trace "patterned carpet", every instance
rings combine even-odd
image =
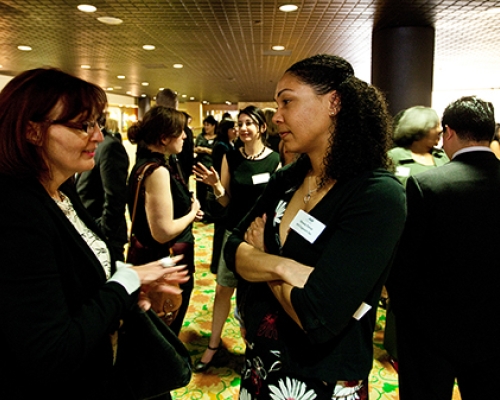
[[[209,272],[213,228],[212,224],[195,223],[194,232],[196,239],[196,266],[195,287],[188,312],[180,336],[188,349],[194,362],[200,358],[207,345],[211,327],[211,314],[215,285],[215,276]],[[224,329],[223,338],[224,345],[229,351],[228,364],[224,367],[217,368],[213,367],[203,374],[194,374],[189,385],[173,392],[172,397],[177,400],[208,399],[226,400],[238,398],[240,379],[238,371],[243,358],[244,346],[239,330],[239,326],[231,313]],[[376,329],[374,337],[374,358],[373,367],[370,377],[370,400],[399,400],[397,374],[388,360],[387,354],[383,348],[383,329],[385,325],[385,310],[379,309]],[[454,400],[460,400],[460,395],[455,387]]]

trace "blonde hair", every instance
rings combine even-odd
[[[114,119],[106,119],[105,127],[106,131],[113,133],[115,133],[119,131],[118,126],[118,121]]]

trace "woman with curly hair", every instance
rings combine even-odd
[[[388,169],[390,162],[387,157],[391,134],[391,122],[384,99],[378,90],[355,77],[351,65],[339,56],[317,55],[298,62],[288,69],[277,85],[275,99],[279,107],[273,119],[288,151],[303,154],[297,161],[277,171],[271,178],[263,194],[252,209],[234,230],[224,249],[227,266],[238,274],[237,301],[247,344],[245,365],[242,372],[240,399],[294,398],[299,399],[368,399],[368,377],[373,363],[373,348],[372,341],[377,305],[405,219],[405,199],[403,187]]]

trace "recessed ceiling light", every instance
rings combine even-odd
[[[146,96],[146,94],[141,94],[141,97],[145,98]]]
[[[92,67],[89,65],[84,65],[86,64],[80,66],[82,67],[80,68],[85,69],[89,69]]]
[[[0,68],[3,68],[3,65],[0,65]]]
[[[485,11],[489,14],[499,14],[500,12],[500,7],[493,7],[488,9]]]
[[[120,18],[108,17],[100,17],[96,19],[102,23],[109,25],[119,25],[123,23],[123,20],[119,19]]]
[[[182,69],[183,68],[183,64],[175,64],[174,63],[173,68],[179,69]]]
[[[19,45],[17,48],[22,51],[30,51],[33,49],[29,46],[23,45]]]
[[[188,96],[184,94],[183,93],[182,97],[185,98]]]
[[[272,46],[272,49],[276,51],[281,51],[285,50],[285,46],[279,45],[274,45],[276,46]]]
[[[123,75],[118,75],[117,78],[120,79],[125,79],[125,76]]]
[[[155,48],[155,46],[153,45],[145,45],[144,44],[143,49],[148,50],[154,50]]]
[[[97,9],[95,6],[83,4],[77,6],[78,10],[79,10],[83,12],[91,13],[96,11]]]
[[[111,87],[109,87],[105,90],[109,91],[113,91],[113,88]]]
[[[195,100],[195,97],[190,97],[190,100]]]
[[[297,10],[298,8],[298,6],[291,4],[286,4],[279,7],[279,10],[283,12],[292,12]]]
[[[127,91],[126,94],[128,95],[132,95],[132,92],[131,91]]]
[[[114,86],[114,89],[118,90],[122,89],[122,86]]]
[[[149,86],[149,83],[147,82],[142,82],[141,85],[144,86]]]

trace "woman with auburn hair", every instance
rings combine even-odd
[[[380,293],[405,221],[405,200],[403,187],[388,169],[387,151],[390,143],[391,125],[385,102],[378,90],[355,77],[351,64],[338,56],[318,55],[298,62],[289,68],[278,83],[275,94],[278,109],[273,118],[288,151],[301,154],[298,160],[278,170],[271,178],[263,194],[230,236],[225,247],[225,258],[228,268],[238,275],[237,298],[238,309],[246,332],[246,359],[241,378],[240,399],[300,398],[309,399],[368,399],[368,378],[373,362],[373,332]]]
[[[136,267],[116,262],[109,249],[104,235],[82,204],[75,190],[73,176],[93,168],[96,148],[103,141],[101,116],[106,105],[106,95],[101,88],[56,69],[34,69],[22,73],[10,81],[0,93],[0,183],[3,195],[0,200],[0,250],[2,257],[0,280],[0,338],[3,348],[0,364],[3,377],[0,393],[1,399],[124,399],[126,390],[115,367],[119,328],[129,326],[134,313],[139,313],[138,305],[147,310],[151,305],[145,289],[178,293],[179,289],[169,285],[186,281],[184,266],[165,269],[160,260]]]
[[[140,121],[128,128],[128,137],[131,143],[138,144],[136,162],[129,177],[129,213],[133,213],[136,190],[138,182],[142,185],[137,202],[132,234],[137,238],[141,245],[146,246],[152,258],[156,256],[164,257],[172,253],[183,256],[182,262],[187,265],[189,280],[181,285],[182,293],[182,304],[174,321],[170,324],[170,328],[179,335],[189,303],[194,284],[194,237],[191,225],[203,217],[199,202],[193,196],[179,171],[167,162],[171,155],[180,153],[186,136],[184,132],[185,118],[183,113],[171,108],[156,106],[149,110]],[[147,164],[151,164],[145,173],[142,183],[137,180],[137,172]]]

